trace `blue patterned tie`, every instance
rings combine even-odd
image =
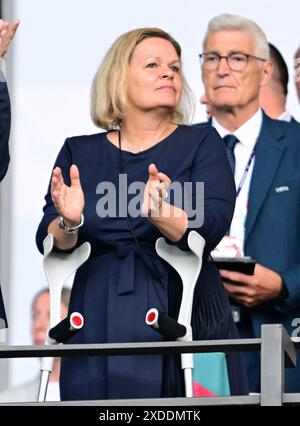
[[[223,138],[225,145],[226,152],[228,159],[233,175],[234,175],[235,171],[235,159],[234,150],[236,143],[240,142],[239,141],[237,137],[236,139],[236,136],[231,134],[228,134]]]

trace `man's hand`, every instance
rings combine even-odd
[[[20,21],[19,20],[15,20],[11,26],[10,26],[8,22],[1,19],[0,20],[0,57],[3,57],[8,50],[8,47],[15,34],[20,23]]]
[[[259,264],[256,264],[253,276],[236,272],[224,270],[220,270],[221,277],[223,278],[224,285],[230,297],[237,302],[247,307],[253,307],[261,303],[279,296],[282,290],[283,285],[282,280],[280,275],[270,269],[266,268]],[[226,280],[228,280],[235,282],[231,283]]]

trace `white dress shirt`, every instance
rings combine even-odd
[[[284,111],[279,117],[276,118],[279,120],[290,122],[292,120],[292,116],[291,115],[288,111]]]
[[[261,129],[263,117],[261,109],[259,109],[252,117],[233,133],[230,132],[217,122],[216,118],[212,118],[212,125],[218,132],[223,139],[228,134],[233,134],[241,141],[235,145],[234,152],[236,161],[235,164],[235,180],[236,188],[238,188],[240,184],[250,157],[255,145]],[[239,194],[237,198],[229,235],[236,238],[236,243],[240,250],[242,257],[244,254],[243,248],[244,246],[245,224],[248,207],[248,197],[255,158],[254,156]]]

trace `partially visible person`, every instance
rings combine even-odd
[[[9,45],[15,34],[19,25],[19,20],[15,20],[11,27],[7,22],[0,19],[0,89],[0,157],[0,182],[4,177],[8,168],[9,160],[9,149],[8,145],[10,128],[10,103],[5,76],[5,69],[3,58],[6,52],[8,51]]]
[[[208,121],[210,121],[212,116],[211,108],[209,103],[207,99],[207,97],[205,93],[204,92],[200,98],[200,102],[202,106],[203,104],[205,107],[207,118]]]
[[[270,56],[270,60],[272,64],[272,74],[269,82],[260,88],[259,102],[261,107],[269,117],[290,122],[290,121],[295,122],[296,121],[286,109],[286,105],[288,90],[289,74],[287,65],[281,53],[273,44],[269,43]]]
[[[296,51],[294,59],[295,77],[295,83],[299,101],[300,103],[300,45],[297,51]]]
[[[232,217],[235,195],[233,178],[228,164],[224,147],[216,131],[210,126],[200,129],[182,124],[188,121],[187,96],[189,92],[183,75],[180,45],[166,32],[157,28],[143,28],[130,31],[120,36],[109,49],[95,77],[92,92],[92,117],[95,124],[107,132],[67,139],[57,158],[46,198],[43,217],[37,232],[38,250],[43,251],[42,243],[48,232],[53,234],[56,248],[69,251],[86,240],[91,243],[91,257],[76,271],[69,310],[82,312],[86,325],[69,342],[76,343],[154,342],[165,339],[145,324],[145,314],[151,306],[177,318],[181,297],[182,284],[172,268],[157,255],[154,244],[159,237],[166,237],[170,243],[188,250],[187,238],[192,228],[206,239],[202,270],[195,288],[192,318],[193,335],[195,339],[233,338],[237,335],[231,314],[230,306],[216,267],[209,260],[210,251],[227,231]],[[61,397],[66,400],[147,398],[185,395],[180,356],[166,355],[123,356],[79,357],[63,358],[61,374]],[[236,353],[227,355],[231,394],[240,394],[248,391],[242,363]],[[204,207],[204,217],[194,223],[193,217],[200,213]],[[205,182],[204,196],[197,186],[197,182]],[[188,205],[196,208],[193,214],[189,213]],[[191,190],[188,195],[183,188],[188,186]]]
[[[9,139],[11,115],[10,106],[10,101],[5,76],[5,66],[3,58],[9,47],[9,45],[15,34],[19,25],[19,21],[17,20],[10,26],[8,22],[0,19],[0,183],[6,175],[10,159],[9,154]],[[3,329],[7,328],[7,320],[0,285],[0,329]],[[0,341],[5,340],[5,335],[2,335],[2,330],[0,336]]]
[[[35,295],[31,307],[31,331],[32,343],[35,345],[44,345],[50,322],[50,296],[48,288],[44,288]],[[0,402],[31,402],[36,401],[40,382],[40,374],[30,381],[20,385],[12,387],[0,393]],[[59,388],[60,358],[55,358],[52,372],[49,377],[46,401],[56,401],[60,400]],[[65,318],[67,315],[70,297],[70,291],[67,287],[62,289],[61,304],[61,317]]]

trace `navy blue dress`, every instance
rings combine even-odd
[[[144,217],[131,217],[130,222],[141,247],[137,247],[124,215],[120,214],[118,201],[116,212],[110,209],[110,217],[99,217],[98,213],[103,202],[103,182],[111,182],[116,189],[116,198],[124,197],[125,191],[118,188],[120,165],[119,149],[107,139],[107,133],[75,137],[66,140],[54,165],[61,167],[65,181],[69,184],[69,170],[72,163],[78,166],[85,199],[85,224],[79,229],[78,245],[88,240],[92,247],[92,254],[86,263],[77,271],[73,287],[69,310],[82,312],[85,319],[85,327],[72,339],[73,343],[161,341],[162,337],[145,324],[145,312],[153,306],[177,317],[181,299],[180,280],[176,272],[157,256],[154,248],[155,242],[162,234]],[[173,182],[204,182],[204,224],[197,230],[206,240],[205,260],[195,291],[193,314],[193,330],[195,339],[212,339],[236,337],[229,303],[216,267],[207,260],[209,253],[217,244],[229,228],[235,203],[235,187],[222,142],[215,130],[209,126],[200,128],[182,125],[157,145],[136,154],[122,150],[123,163],[128,186],[134,182],[146,182],[148,178],[148,164],[155,163],[158,169],[168,175]],[[66,358],[62,360],[61,379],[61,396],[62,400],[177,396],[184,395],[181,369],[178,356],[146,355],[126,356]],[[231,390],[233,394],[246,392],[245,374],[238,354],[228,355]],[[42,241],[46,237],[48,225],[57,215],[48,189],[43,217],[37,232],[37,246],[42,253]],[[186,249],[189,229],[178,243],[181,248]],[[128,194],[127,204],[132,201],[135,194]]]

